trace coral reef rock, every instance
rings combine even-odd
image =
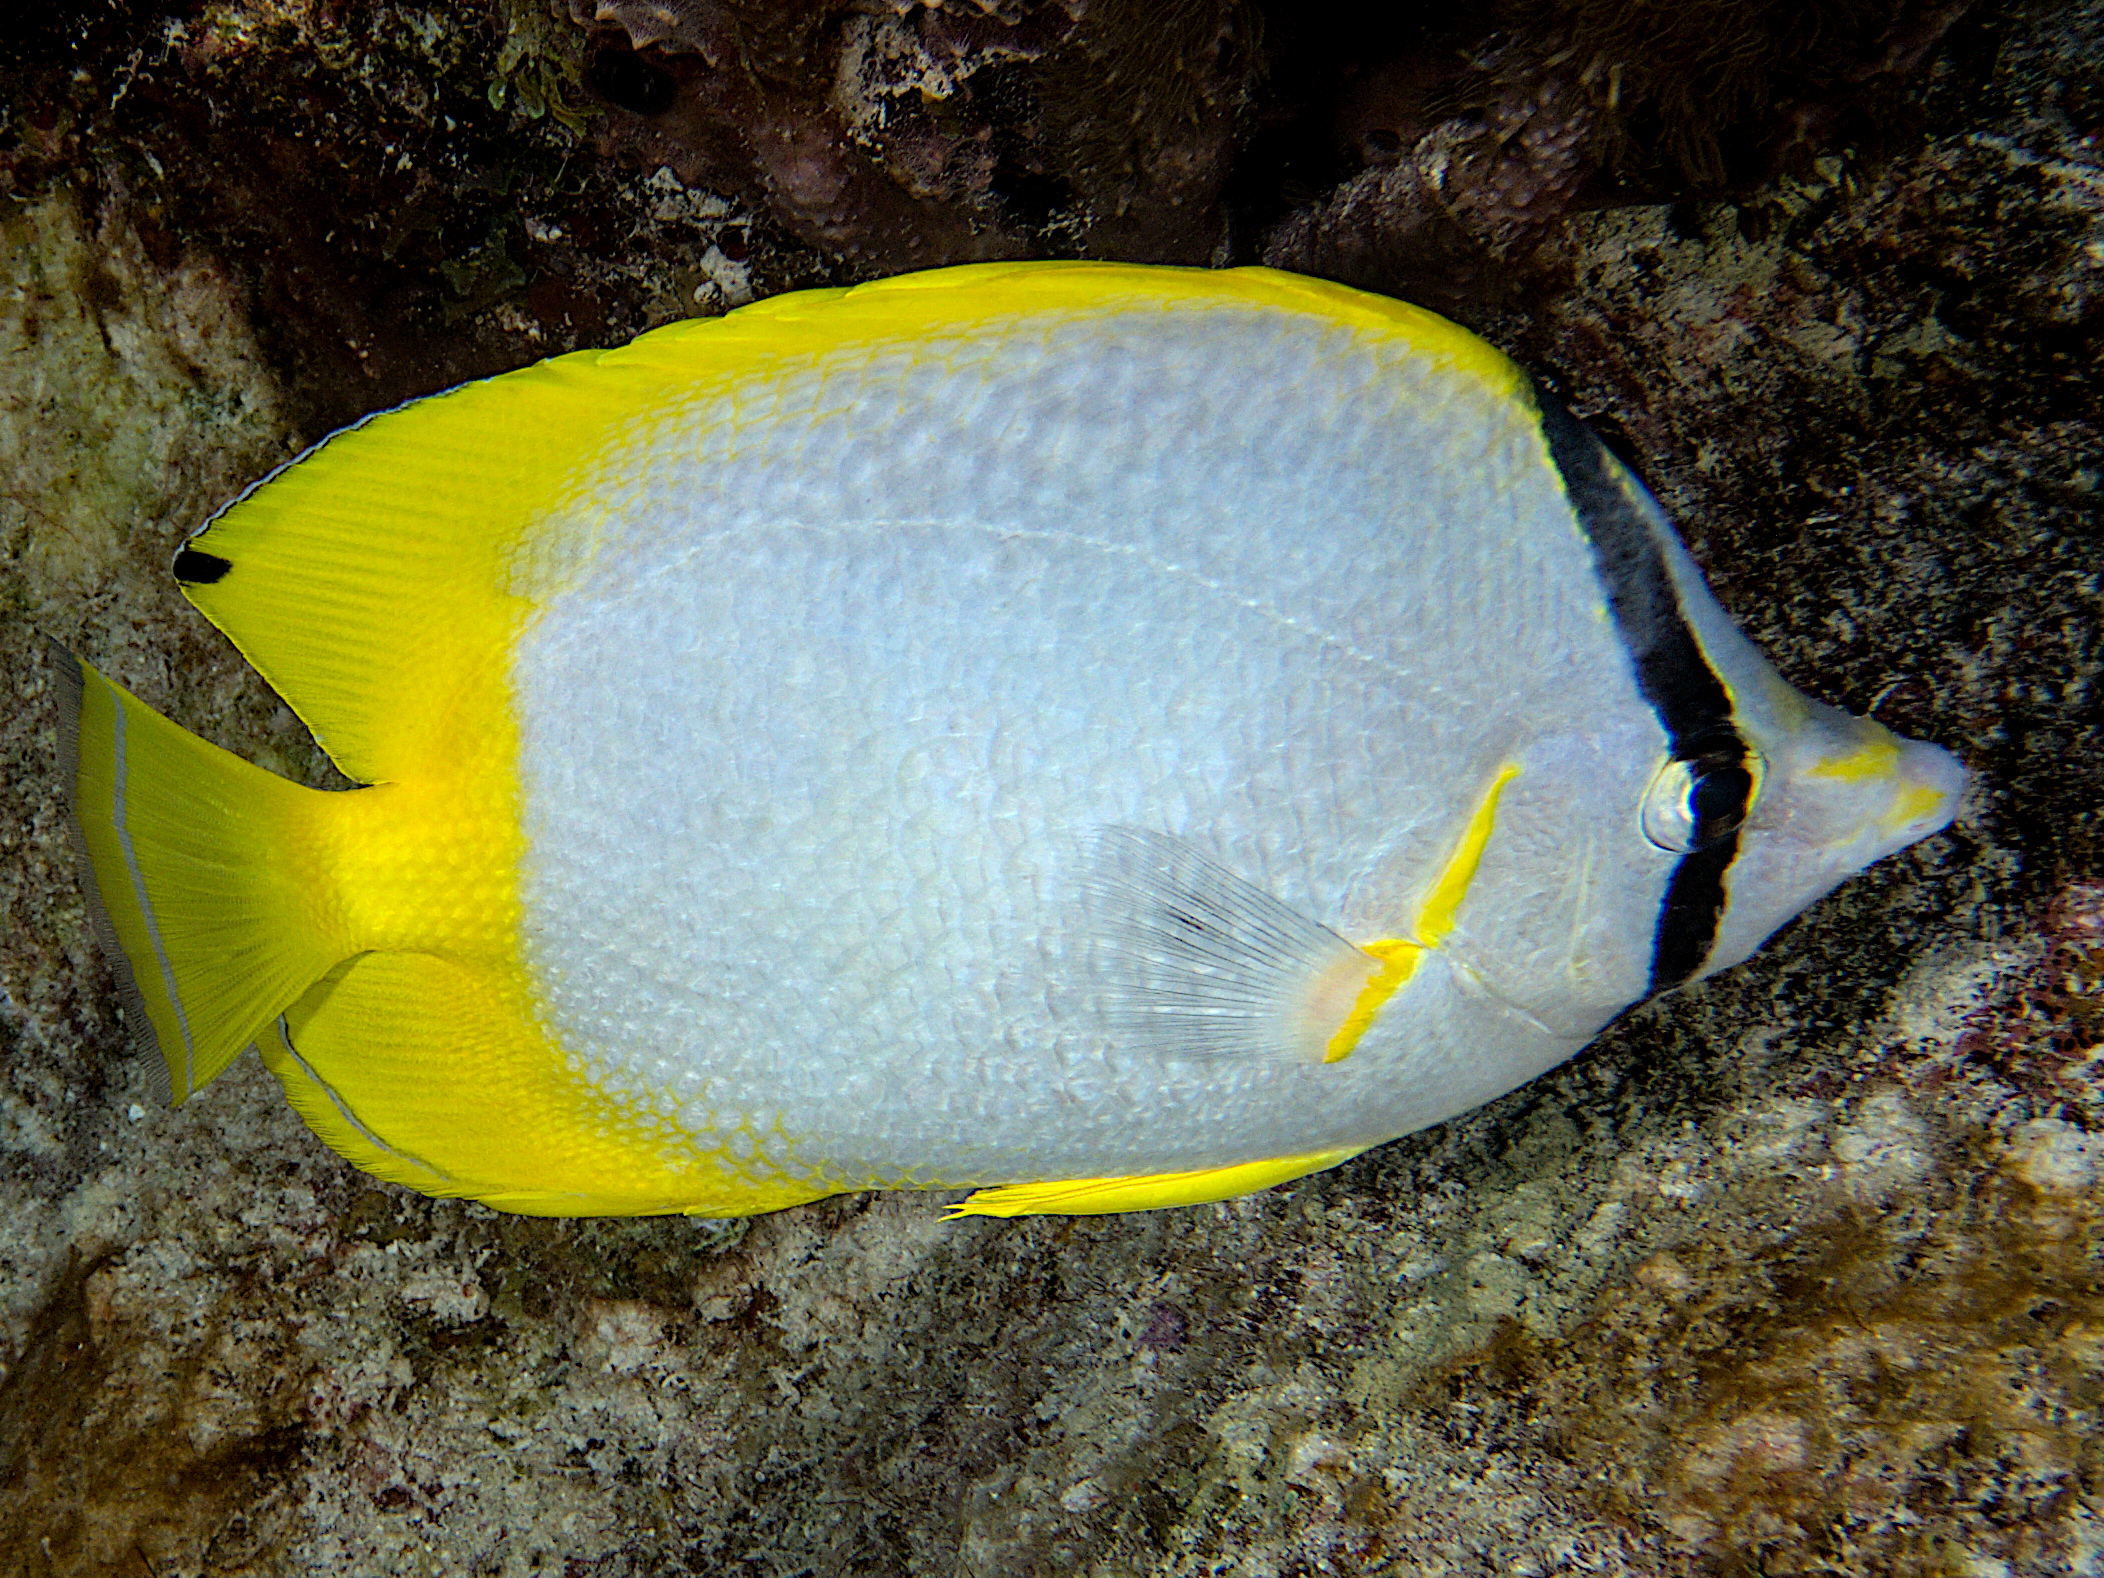
[[[0,1575],[397,1573],[1230,1574],[2084,1574],[2104,1565],[2104,1219],[2104,715],[2098,455],[2104,454],[2104,3],[1824,4],[1816,51],[1761,32],[1763,8],[1540,0],[1467,24],[1230,0],[884,3],[145,0],[12,10],[0,27],[0,675]],[[436,387],[783,289],[964,256],[1101,255],[1247,262],[1266,254],[1447,304],[1547,376],[1648,474],[1731,612],[1801,688],[1962,752],[1977,780],[1958,825],[1838,891],[1745,967],[1634,1012],[1576,1061],[1490,1107],[1283,1190],[1220,1205],[1132,1217],[944,1222],[939,1198],[849,1197],[744,1223],[519,1219],[374,1184],[318,1145],[252,1058],[175,1112],[153,1106],[75,887],[54,760],[52,635],[188,726],[302,782],[339,783],[294,719],[173,589],[170,553],[216,504],[337,424]]]

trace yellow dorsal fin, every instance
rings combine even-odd
[[[1202,270],[1081,262],[966,266],[858,287],[779,296],[725,317],[670,324],[616,350],[579,352],[381,413],[329,439],[222,510],[178,555],[177,574],[191,600],[226,633],[297,712],[345,773],[364,782],[397,781],[458,758],[503,690],[506,651],[544,571],[543,548],[564,564],[589,553],[592,513],[621,506],[601,491],[610,467],[630,486],[650,444],[681,431],[681,411],[807,367],[813,357],[943,340],[1026,315],[1244,305],[1312,312],[1358,332],[1402,338],[1491,382],[1517,384],[1520,374],[1495,351],[1424,310],[1267,269]]]
[[[479,730],[493,680],[501,684],[504,652],[525,604],[508,587],[508,561],[527,529],[568,502],[565,486],[607,426],[582,358],[566,358],[380,414],[334,436],[221,511],[178,555],[175,569],[187,596],[223,630],[290,704],[345,773],[364,782],[401,781],[463,746],[458,729]]]
[[[1208,1203],[1264,1190],[1338,1165],[1360,1153],[1362,1146],[1199,1170],[1118,1178],[1087,1178],[998,1186],[980,1190],[950,1208],[949,1217],[982,1216],[1007,1217],[1041,1214],[1105,1214]]]

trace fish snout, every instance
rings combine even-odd
[[[1898,753],[1889,775],[1889,799],[1877,826],[1889,849],[1903,848],[1948,826],[1958,812],[1968,779],[1967,770],[1954,754],[1934,744],[1895,738]]]
[[[1952,753],[1936,745],[1902,738],[1874,721],[1832,712],[1822,719],[1825,726],[1800,736],[1799,766],[1789,774],[1795,815],[1805,817],[1799,837],[1848,869],[1859,869],[1944,828],[1957,813],[1967,780],[1966,769]]]

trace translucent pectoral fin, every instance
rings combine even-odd
[[[970,1216],[1010,1217],[1039,1214],[1106,1214],[1209,1203],[1260,1191],[1337,1166],[1361,1152],[1362,1146],[1202,1170],[1118,1178],[1071,1179],[992,1187],[978,1191],[950,1208],[949,1219]]]
[[[1320,1062],[1384,962],[1171,836],[1127,826],[1101,829],[1090,850],[1087,895],[1095,971],[1094,1002],[1103,1029],[1120,1044],[1182,1059],[1254,1058]]]

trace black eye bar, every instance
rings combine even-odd
[[[1738,832],[1750,803],[1754,780],[1745,743],[1737,731],[1728,693],[1687,622],[1639,483],[1559,401],[1537,385],[1544,440],[1594,555],[1595,566],[1640,692],[1659,718],[1674,757],[1690,764],[1691,847],[1674,868],[1656,921],[1649,989],[1652,994],[1680,985],[1699,971],[1712,950],[1726,902],[1725,877],[1738,851]]]
[[[1738,831],[1748,812],[1754,786],[1754,776],[1744,742],[1735,733],[1714,734],[1675,753],[1689,764],[1692,780],[1688,803],[1691,824],[1690,849],[1703,849]]]

